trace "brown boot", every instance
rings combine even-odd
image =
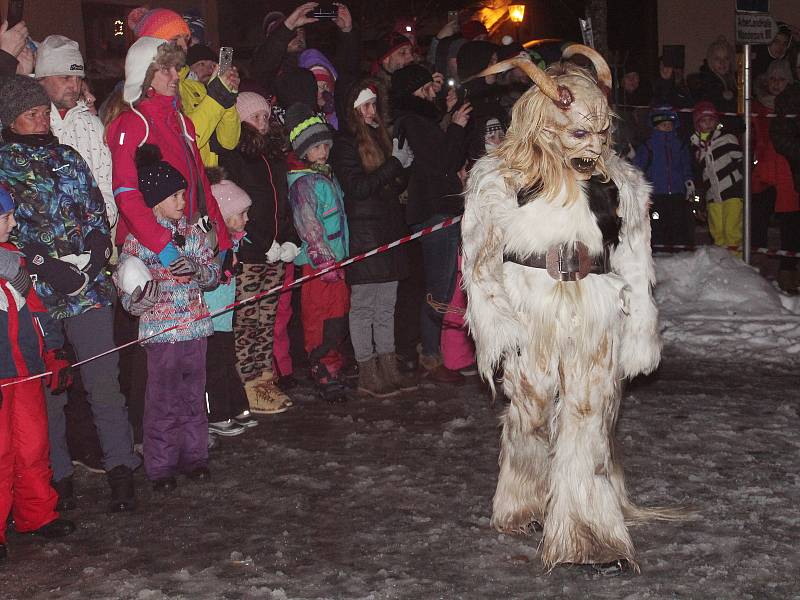
[[[800,271],[794,270],[779,270],[777,278],[778,284],[781,290],[790,295],[798,295],[798,287],[800,284]]]
[[[401,373],[398,367],[398,361],[395,353],[378,354],[378,360],[379,370],[384,380],[403,391],[411,391],[418,389],[418,382],[416,377],[410,373]]]
[[[358,363],[359,368],[358,391],[380,399],[397,395],[399,392],[393,385],[384,380],[378,368],[378,361],[375,356],[369,360]]]

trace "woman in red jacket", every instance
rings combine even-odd
[[[125,71],[126,75],[123,95],[124,105],[116,107],[119,114],[107,127],[107,141],[112,155],[113,167],[112,180],[115,198],[122,218],[117,230],[118,244],[130,232],[146,247],[158,255],[163,265],[167,266],[179,257],[170,231],[157,223],[152,212],[145,204],[139,188],[135,157],[137,149],[145,142],[159,147],[164,160],[180,171],[188,183],[186,194],[186,214],[190,221],[196,221],[207,230],[214,229],[221,254],[232,246],[216,200],[212,194],[194,138],[195,132],[191,121],[181,114],[178,93],[179,78],[178,71],[185,58],[184,52],[176,45],[153,37],[142,37],[131,46],[126,57]]]

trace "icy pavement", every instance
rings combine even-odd
[[[176,494],[163,498],[152,493],[141,473],[137,473],[141,505],[136,514],[108,516],[102,511],[107,494],[103,477],[78,471],[78,532],[55,544],[12,534],[9,539],[10,560],[0,570],[0,598],[138,599],[444,598],[759,599],[800,597],[800,361],[798,329],[781,332],[755,328],[746,336],[743,325],[768,322],[770,327],[794,322],[798,313],[768,289],[751,292],[748,267],[725,265],[714,254],[659,260],[663,297],[665,353],[657,375],[635,381],[626,392],[618,431],[630,493],[638,504],[690,507],[699,518],[675,523],[655,523],[631,529],[643,573],[611,579],[597,578],[578,568],[559,568],[547,575],[536,557],[540,536],[520,537],[499,534],[488,526],[497,468],[499,402],[493,405],[477,382],[460,388],[428,387],[394,400],[357,400],[333,408],[315,399],[306,388],[295,394],[295,410],[261,420],[259,426],[239,438],[224,439],[212,455],[213,482],[201,485],[181,479]],[[703,277],[692,282],[680,277],[687,265],[680,261],[704,261]],[[751,303],[756,296],[771,304],[751,313],[735,305]],[[683,315],[675,286],[679,279],[689,288]],[[726,278],[732,293],[713,292],[718,277]],[[693,316],[712,314],[722,318],[691,321]]]

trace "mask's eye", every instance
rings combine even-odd
[[[584,130],[575,130],[573,131],[572,132],[572,136],[577,139],[582,139],[586,138],[589,134],[590,133]]]

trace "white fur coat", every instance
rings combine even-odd
[[[479,160],[470,172],[462,224],[464,288],[469,298],[466,320],[476,343],[478,367],[483,378],[491,382],[494,369],[505,359],[507,370],[512,362],[525,371],[537,363],[537,371],[554,373],[567,358],[578,369],[610,335],[616,349],[612,376],[618,379],[652,371],[660,361],[660,343],[657,326],[658,314],[652,295],[655,276],[651,252],[649,215],[650,189],[639,170],[615,155],[605,161],[610,177],[619,189],[620,243],[610,254],[611,274],[590,274],[579,282],[559,282],[544,270],[503,261],[503,252],[511,252],[520,257],[547,251],[551,245],[575,241],[584,242],[593,256],[602,253],[602,235],[587,200],[583,185],[565,185],[556,198],[538,197],[519,207],[513,181],[507,181],[501,176],[500,159],[490,155]],[[579,196],[575,202],[564,203],[570,188]]]

